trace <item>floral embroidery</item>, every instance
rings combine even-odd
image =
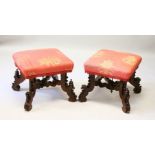
[[[112,71],[111,70],[107,70],[103,69],[105,70],[99,70],[99,73],[105,75],[111,75],[112,77]]]
[[[102,61],[104,62],[99,65],[103,68],[109,69],[113,66],[113,62],[110,60],[104,60],[106,61]]]
[[[96,53],[93,57],[94,58],[103,57],[104,56],[104,52],[100,52]]]
[[[125,62],[126,64],[133,65],[134,65],[136,61],[136,57],[134,56],[129,56],[125,58],[124,57],[123,62]]]
[[[99,73],[107,75],[112,75],[112,71],[109,69],[112,68],[113,64],[114,63],[110,60],[106,60],[104,61],[100,64],[101,68],[99,69]],[[102,70],[102,68],[103,68],[103,69]]]
[[[41,58],[43,59],[39,60],[40,65],[53,66],[60,64],[60,60],[57,58],[51,57],[47,57],[45,58]]]

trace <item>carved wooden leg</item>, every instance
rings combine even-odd
[[[120,85],[120,89],[119,90],[120,97],[122,100],[123,107],[122,108],[123,112],[128,113],[130,112],[130,108],[129,99],[130,98],[129,91],[127,87],[127,82],[123,82],[123,80]]]
[[[68,94],[69,98],[68,100],[72,102],[75,102],[77,97],[74,92],[74,88],[75,90],[73,82],[71,79],[68,85],[68,81],[67,78],[68,80],[67,74],[61,74],[61,81],[60,82],[62,90],[66,92]]]
[[[86,85],[82,85],[82,89],[81,87],[82,91],[81,94],[79,96],[79,101],[82,102],[86,102],[87,100],[86,96],[87,96],[89,92],[90,92],[94,89],[95,85],[95,75],[89,75],[88,80],[89,78],[88,83],[87,87]]]
[[[135,77],[135,72],[130,79],[129,82],[129,83],[134,86],[134,90],[133,88],[134,93],[138,94],[139,93],[141,92],[141,87],[140,83],[141,79],[139,77]]]
[[[19,91],[20,89],[20,85],[19,84],[23,82],[25,79],[23,75],[19,73],[18,68],[15,72],[14,78],[15,80],[13,84],[12,82],[12,89],[16,91]]]
[[[26,94],[26,101],[24,107],[26,111],[30,111],[32,109],[32,105],[33,97],[35,96],[36,90],[36,79],[30,79],[29,82],[29,90]]]

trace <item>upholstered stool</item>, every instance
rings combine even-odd
[[[32,108],[32,104],[33,98],[36,92],[36,89],[39,89],[45,87],[60,85],[63,91],[64,91],[68,94],[69,98],[68,100],[72,102],[76,101],[76,96],[74,92],[74,86],[72,81],[71,79],[69,83],[67,78],[67,73],[72,71],[74,65],[72,61],[57,49],[52,48],[50,49],[40,49],[23,51],[15,53],[13,56],[14,61],[17,68],[15,72],[15,77],[14,75],[15,80],[13,84],[12,85],[13,90],[19,91],[20,89],[20,83],[22,83],[25,79],[29,79],[29,90],[26,94],[26,100],[25,105],[24,107],[26,111],[30,111]],[[58,78],[57,74],[60,74],[60,79]],[[38,78],[38,80],[37,77],[42,77],[42,79]],[[51,82],[50,78],[52,78]]]
[[[135,87],[133,89],[135,93],[139,93],[141,92],[140,79],[141,78],[135,77],[135,72],[139,65],[142,59],[140,56],[133,54],[119,52],[108,50],[100,50],[95,54],[84,64],[85,72],[89,74],[89,82],[87,86],[85,85],[82,86],[82,91],[80,95],[79,96],[79,101],[84,102],[87,100],[86,97],[90,91],[91,92],[94,88],[95,86],[104,87],[108,88],[111,92],[114,90],[119,91],[119,94],[122,101],[123,106],[122,109],[127,114],[130,110],[129,97],[130,97],[128,88],[127,87],[127,82],[128,82]],[[103,78],[105,81],[104,83],[102,80]],[[114,81],[112,80],[115,79]]]

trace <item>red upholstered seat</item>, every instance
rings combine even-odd
[[[15,64],[24,76],[26,78],[32,78],[42,76],[52,75],[64,73],[73,71],[72,70],[74,65],[72,61],[61,52],[57,49],[51,48],[47,49],[41,49],[29,50],[18,52],[13,55],[13,57]]]
[[[89,74],[99,75],[104,77],[117,79],[125,81],[128,81],[137,68],[140,63],[142,59],[140,56],[133,54],[125,53],[109,50],[100,50],[90,58],[89,59],[85,64],[85,72]]]

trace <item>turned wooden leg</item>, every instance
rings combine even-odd
[[[120,97],[122,101],[123,107],[122,108],[123,112],[128,113],[130,112],[130,108],[129,99],[130,98],[129,91],[127,87],[127,82],[123,82],[123,80],[120,85],[120,87],[119,91]]]
[[[30,79],[29,82],[29,90],[30,91],[26,92],[26,101],[24,107],[24,108],[26,111],[30,111],[32,108],[32,102],[36,92],[36,79]]]
[[[68,85],[68,81],[67,78],[68,80],[67,74],[61,74],[61,79],[60,83],[62,90],[66,92],[68,94],[69,98],[68,100],[72,102],[75,102],[77,97],[74,91],[75,88],[74,87],[73,81],[71,79]]]
[[[141,92],[141,87],[140,83],[141,79],[139,77],[135,77],[135,72],[130,79],[129,82],[129,83],[134,86],[134,90],[133,88],[134,93],[138,94],[139,93]]]
[[[16,91],[19,91],[20,89],[20,84],[25,80],[24,76],[20,73],[19,74],[18,68],[15,72],[14,78],[15,80],[13,84],[12,82],[12,89]]]
[[[95,75],[89,75],[88,80],[88,85],[86,86],[87,85],[82,85],[81,90],[82,88],[82,91],[80,95],[79,96],[79,101],[82,102],[86,102],[87,100],[86,96],[87,96],[89,92],[91,92],[94,88],[96,83],[95,80]]]

